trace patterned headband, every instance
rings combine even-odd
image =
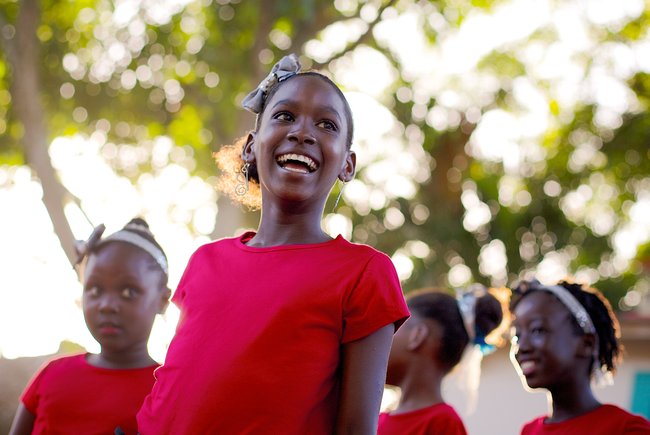
[[[584,307],[568,290],[561,286],[557,285],[551,285],[549,286],[543,286],[538,289],[540,290],[544,290],[551,293],[564,304],[571,313],[584,333],[593,334],[598,337],[596,329],[589,315]]]
[[[249,93],[242,102],[242,107],[253,113],[257,114],[261,113],[263,108],[265,99],[271,89],[280,82],[298,73],[301,69],[301,65],[297,56],[293,53],[283,57],[274,65],[268,76],[259,84],[257,88]]]

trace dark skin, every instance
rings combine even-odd
[[[283,84],[268,102],[257,131],[250,134],[243,150],[243,161],[256,164],[262,195],[262,214],[257,233],[249,242],[250,246],[271,246],[289,244],[321,243],[332,239],[321,229],[321,220],[327,198],[337,178],[345,182],[350,181],[354,176],[356,157],[347,144],[347,123],[343,115],[344,103],[328,83],[313,76],[297,76]],[[316,170],[279,164],[277,160],[284,155],[299,155],[312,160]]]
[[[591,334],[584,334],[577,331],[571,314],[563,304],[548,292],[536,291],[522,298],[513,311],[514,318],[513,325],[515,333],[511,352],[513,359],[528,387],[532,389],[543,388],[548,390],[552,411],[546,421],[550,423],[564,421],[592,411],[601,405],[593,395],[590,382],[590,367],[596,338]]]
[[[448,371],[438,363],[436,356],[440,350],[441,328],[435,321],[421,319],[416,315],[412,315],[395,335],[389,358],[387,377],[387,383],[401,388],[401,396],[399,405],[391,414],[401,414],[425,408],[443,402],[441,391],[441,385],[444,377]]]
[[[162,272],[148,253],[128,243],[113,242],[107,244],[95,253],[91,254],[86,265],[83,279],[84,287],[82,301],[85,321],[92,335],[100,344],[100,354],[87,354],[86,359],[90,365],[103,368],[118,369],[129,369],[147,367],[157,363],[148,354],[147,343],[156,314],[164,312],[171,292],[165,287]],[[10,431],[11,435],[31,434],[36,417],[20,403]]]
[[[323,243],[332,239],[321,227],[321,220],[328,195],[336,180],[349,181],[354,177],[356,159],[347,142],[348,126],[344,115],[344,103],[331,85],[314,76],[296,76],[282,84],[268,102],[257,131],[250,134],[242,152],[243,161],[256,165],[262,196],[262,212],[257,234],[248,242],[248,246],[261,247],[295,244]],[[336,434],[376,434],[377,422],[383,389],[386,368],[394,327],[391,323],[362,339],[342,345],[340,397],[336,428]]]

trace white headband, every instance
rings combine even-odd
[[[537,289],[552,293],[571,313],[584,333],[589,334],[593,334],[595,338],[593,356],[593,362],[591,370],[591,374],[595,377],[596,386],[611,385],[613,382],[611,374],[608,370],[603,371],[599,356],[599,336],[592,320],[585,308],[564,286],[554,285],[546,286],[542,285]]]
[[[100,241],[98,245],[101,245],[111,241],[120,241],[132,244],[149,253],[162,269],[165,274],[168,275],[168,265],[167,260],[160,248],[145,238],[136,233],[136,231],[148,231],[146,227],[135,224],[128,224],[121,230]],[[129,229],[134,230],[134,231],[129,231]]]

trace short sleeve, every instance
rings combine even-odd
[[[41,368],[30,381],[28,385],[21,396],[21,401],[27,410],[34,415],[36,415],[36,411],[41,397],[43,385],[45,375],[49,366],[49,364]]]
[[[185,295],[185,289],[189,280],[191,279],[192,275],[192,265],[197,261],[201,247],[194,252],[190,258],[181,278],[172,296],[171,300],[178,308],[182,310],[183,302]]]
[[[385,254],[378,252],[372,256],[363,270],[356,285],[347,296],[343,309],[343,330],[342,343],[346,343],[366,337],[377,330],[394,322],[396,331],[408,317],[409,313],[393,263]]]

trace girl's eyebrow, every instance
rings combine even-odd
[[[338,111],[329,105],[316,105],[317,109],[320,111],[327,112],[334,116],[340,122],[341,119],[339,115]],[[276,108],[277,106],[286,105],[290,106],[298,103],[294,100],[290,99],[283,99],[277,101],[271,108]]]

